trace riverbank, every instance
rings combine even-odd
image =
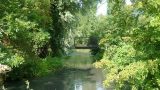
[[[43,77],[38,77],[33,79],[29,79],[30,84],[30,88],[31,88],[34,90],[107,90],[103,87],[103,83],[104,77],[101,69],[97,69],[93,68],[92,61],[89,50],[75,50],[71,55],[71,57],[63,61],[64,67],[63,69],[55,73],[50,73],[50,74]],[[26,89],[26,85],[23,80],[18,82],[14,82],[6,83],[5,85],[7,89],[8,90],[24,90],[25,87]],[[110,90],[112,90],[111,88]]]

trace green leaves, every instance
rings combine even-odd
[[[122,2],[118,1],[113,2],[115,1],[110,2],[110,14],[105,22],[106,24],[102,27],[106,27],[107,28],[103,31],[107,33],[105,33],[105,37],[101,39],[100,45],[107,49],[105,51],[103,57],[103,58],[97,65],[106,69],[107,69],[106,79],[104,83],[107,87],[112,82],[116,84],[117,88],[118,89],[122,89],[125,87],[126,83],[133,89],[155,89],[159,87],[159,80],[158,78],[160,77],[159,70],[160,65],[159,64],[160,56],[159,47],[160,43],[160,39],[159,38],[160,34],[159,29],[160,31],[160,25],[159,20],[160,22],[159,9],[159,0],[153,1],[152,0],[140,1],[136,0],[131,6],[126,6]],[[102,62],[106,61],[106,63]]]
[[[13,69],[13,67],[17,67],[22,64],[24,63],[24,58],[21,56],[17,54],[14,55],[10,57],[12,58],[8,58],[6,61],[6,63],[8,63]]]
[[[50,34],[48,32],[50,29],[51,22],[50,10],[50,4],[49,0],[41,1],[43,0],[5,0],[1,0],[0,9],[1,12],[2,10],[2,14],[0,16],[1,20],[0,21],[0,43],[2,44],[3,48],[1,46],[0,49],[4,49],[0,51],[0,63],[8,64],[9,65],[13,68],[18,67],[25,62],[31,57],[36,58],[34,57],[38,57],[36,53],[38,48],[42,47],[47,43],[48,43],[50,38]]]
[[[160,19],[160,15],[159,15],[155,17],[153,17],[151,18],[150,25],[153,27],[159,27],[160,25],[160,21],[159,23]]]

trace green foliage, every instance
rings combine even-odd
[[[72,28],[73,30],[72,24],[73,26],[74,18],[73,13],[71,13],[71,11],[74,12],[75,9],[73,8],[76,8],[76,4],[75,1],[71,0],[64,1],[62,0],[58,0],[60,1],[53,0],[51,3],[52,20],[52,30],[50,30],[51,38],[51,44],[52,56],[59,56],[64,55],[66,50],[67,50],[67,47],[70,47],[70,41],[72,37],[70,34],[72,34]]]
[[[52,72],[54,72],[62,68],[63,67],[62,63],[62,59],[60,58],[54,57],[56,58],[48,57],[44,59],[32,60],[26,62],[22,65],[21,65],[18,67],[13,68],[13,70],[9,73],[9,77],[7,78],[11,78],[9,79],[13,80],[25,78],[38,77],[40,77],[46,75]]]
[[[55,0],[49,1],[51,0],[1,0],[0,3],[0,13],[1,11],[0,20],[0,63],[5,64],[6,64],[12,67],[14,73],[10,74],[14,77],[19,76],[19,78],[23,77],[32,76],[38,76],[44,73],[50,72],[50,68],[55,68],[61,67],[61,62],[56,59],[52,60],[50,60],[52,59],[47,57],[47,55],[57,56],[62,55],[67,52],[71,45],[73,38],[73,31],[75,28],[75,18],[74,16],[76,12],[83,11],[86,9],[84,8],[90,8],[88,6],[92,0],[82,0],[83,4],[83,7],[80,6],[76,0],[58,0],[60,1]],[[44,58],[44,60],[43,60],[39,58]],[[33,68],[37,68],[34,71]],[[40,70],[41,71],[36,71],[36,70]],[[25,71],[24,73],[22,72]]]
[[[61,55],[69,53],[69,49],[73,46],[74,42],[74,37],[79,36],[78,32],[79,33],[86,31],[87,33],[87,29],[84,30],[84,28],[80,29],[76,28],[78,27],[81,27],[81,24],[85,25],[87,22],[86,20],[86,23],[78,23],[81,21],[85,20],[83,16],[81,15],[87,15],[92,11],[92,13],[93,15],[93,11],[95,12],[95,10],[96,0],[78,0],[80,1],[74,0],[65,0],[67,1],[59,0],[60,1],[53,0],[51,3],[52,21],[52,30],[50,30],[51,35],[51,43],[52,55],[55,56],[61,56]],[[92,10],[93,8],[95,9],[93,10]],[[80,17],[82,16],[83,18]],[[88,27],[90,28],[89,25]],[[89,32],[91,31],[90,29]],[[91,14],[90,15],[91,17]],[[84,20],[81,20],[82,19]]]
[[[144,1],[134,0],[134,4],[133,2],[132,5],[125,5],[123,0],[110,0],[109,3],[109,10],[110,14],[104,19],[104,23],[102,27],[104,32],[103,37],[100,42],[100,46],[105,50],[103,55],[103,59],[95,64],[96,67],[105,68],[107,73],[106,75],[106,79],[103,83],[107,86],[111,85],[111,83],[115,83],[116,87],[116,89],[125,89],[126,86],[129,85],[128,89],[137,90],[148,90],[159,89],[160,85],[159,81],[160,77],[159,70],[160,65],[159,48],[160,43],[159,38],[160,34],[159,33],[160,28],[159,25],[159,16],[160,9],[157,7],[160,6],[159,1],[159,0],[154,1],[148,0]]]
[[[1,0],[0,2],[1,2],[0,7],[2,11],[1,13],[0,20],[0,40],[2,48],[1,46],[0,48],[4,50],[2,50],[0,51],[3,55],[3,60],[1,60],[1,63],[9,64],[10,66],[15,67],[15,66],[18,67],[18,63],[21,64],[27,59],[25,58],[32,56],[32,57],[36,57],[37,55],[37,49],[44,46],[45,44],[49,42],[50,36],[48,32],[48,31],[50,28],[51,22],[49,14],[49,8],[50,10],[49,4],[50,6],[49,0],[47,1],[33,0],[35,1],[25,0],[11,0],[13,1],[7,0]],[[44,6],[46,7],[44,9],[43,6]],[[49,6],[45,6],[45,5],[47,5]],[[46,12],[43,11],[46,10]]]
[[[80,12],[77,12],[76,15],[77,18],[75,19],[77,20],[76,29],[75,27],[76,31],[74,31],[74,36],[76,37],[80,37],[79,39],[77,39],[75,38],[75,44],[78,45],[82,44],[83,46],[89,44],[87,45],[91,44],[97,46],[98,46],[99,41],[99,37],[100,39],[103,35],[102,29],[104,31],[102,28],[103,28],[101,24],[102,24],[100,20],[99,21],[99,17],[98,19],[95,14],[96,12],[95,8],[96,10],[97,1],[92,1],[93,2],[88,5],[89,6],[91,6],[87,8],[87,7],[86,8],[87,12],[84,11],[86,10],[82,11],[80,9]],[[103,54],[102,55],[103,50],[99,48],[94,48],[96,49],[92,49],[91,52],[92,55],[94,60],[99,60],[101,59]],[[90,0],[87,0],[86,2],[86,6],[87,4],[87,2],[90,2]],[[84,37],[86,38],[80,38],[83,37]],[[84,9],[83,7],[82,10]],[[88,38],[90,39],[87,39]]]
[[[51,31],[51,22],[52,24],[50,13],[50,0],[1,0],[0,3],[0,9],[1,13],[0,18],[0,63],[3,64],[10,65],[8,66],[12,67],[12,71],[9,75],[9,77],[13,79],[17,79],[25,77],[40,76],[45,74],[51,71],[50,68],[55,69],[59,67],[57,66],[61,67],[60,61],[58,61],[54,59],[53,58],[53,62],[52,62],[46,58],[46,60],[41,59],[38,57],[46,57],[46,55],[41,55],[43,54],[47,54],[46,52],[48,52],[49,44],[51,36],[49,32],[50,29]],[[54,60],[57,65],[51,63],[54,63]],[[42,52],[46,51],[45,53]],[[50,63],[51,65],[48,64]]]

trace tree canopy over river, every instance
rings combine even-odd
[[[107,87],[111,87],[114,82],[114,88],[118,90],[160,90],[160,21],[160,0],[0,0],[0,84],[4,90],[3,84],[8,81],[22,80],[36,77],[40,77],[45,76],[50,73],[59,71],[64,70],[65,66],[64,64],[70,56],[73,51],[75,43],[74,40],[76,37],[81,38],[76,41],[76,43],[83,44],[84,42],[90,43],[85,45],[96,44],[97,48],[91,48],[90,52],[92,56],[93,62],[94,67],[104,69],[105,79],[103,84]],[[99,4],[105,2],[102,9],[107,10],[105,14],[100,14],[96,15]],[[85,41],[80,37],[88,37],[89,39]]]

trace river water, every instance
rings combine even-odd
[[[114,90],[111,88],[105,88],[103,87],[103,83],[104,77],[101,69],[95,69],[92,64],[93,63],[89,50],[85,49],[86,50],[79,49],[75,50],[74,51],[69,59],[63,61],[64,63],[65,68],[62,70],[56,73],[52,73],[46,76],[38,78],[36,78],[29,80],[30,84],[30,88],[34,90]],[[26,84],[22,81],[18,81],[16,82],[12,82],[8,83],[5,85],[7,89],[8,90],[26,90]]]

